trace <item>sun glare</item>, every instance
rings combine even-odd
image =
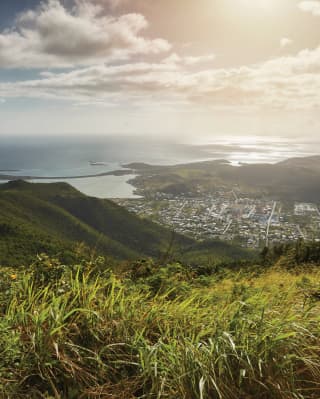
[[[280,1],[278,0],[238,0],[240,5],[243,6],[244,6],[253,10],[255,9],[258,10],[266,10],[264,11],[270,10],[268,11],[273,10],[276,8]]]

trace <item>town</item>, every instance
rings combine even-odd
[[[177,232],[202,240],[217,239],[234,242],[248,248],[260,248],[277,243],[289,242],[301,239],[308,241],[320,241],[320,211],[317,204],[279,201],[265,198],[253,198],[234,189],[230,191],[219,190],[212,194],[201,197],[191,197],[182,195],[174,196],[170,194],[157,194],[154,198],[120,199],[114,200],[120,205],[124,206],[130,211],[166,226]]]

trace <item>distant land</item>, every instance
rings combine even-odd
[[[120,170],[117,170],[106,172],[95,174],[82,175],[66,176],[42,176],[20,175],[0,174],[0,180],[4,181],[27,180],[53,180],[74,179],[78,179],[105,176],[121,176],[128,175],[132,174],[132,170],[124,169]],[[6,171],[9,172],[19,172],[14,170],[13,170],[11,171]]]
[[[203,195],[213,193],[219,188],[230,189],[237,187],[250,194],[257,194],[271,196],[276,199],[288,199],[292,200],[318,202],[320,197],[320,155],[302,158],[292,158],[273,164],[264,163],[258,164],[242,164],[236,167],[226,160],[218,160],[181,164],[172,166],[150,165],[143,163],[133,163],[124,165],[124,167],[132,170],[136,177],[128,182],[136,188],[136,194],[153,196],[158,192],[175,195],[185,194],[194,195]]]
[[[219,239],[250,248],[260,248],[274,244],[292,242],[302,239],[306,241],[320,241],[320,155],[306,158],[293,158],[274,164],[244,164],[236,166],[225,160],[218,160],[169,166],[150,165],[143,163],[132,163],[124,166],[133,170],[134,177],[128,182],[136,188],[135,192],[141,199],[120,200],[116,202],[140,216],[147,217],[182,234],[198,239]]]
[[[122,165],[123,169],[100,173],[68,176],[41,176],[0,174],[0,181],[27,180],[51,180],[78,179],[109,176],[137,175],[128,182],[135,187],[135,194],[146,196],[152,196],[158,193],[163,193],[177,195],[189,193],[191,195],[212,193],[219,188],[230,189],[236,186],[249,193],[269,195],[276,199],[286,199],[302,201],[318,201],[320,197],[320,156],[314,156],[288,159],[277,163],[264,163],[250,164],[242,163],[236,166],[227,160],[214,160],[172,165],[152,165],[141,162],[136,162]]]

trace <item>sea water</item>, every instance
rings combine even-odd
[[[162,140],[158,138],[153,139],[145,136],[127,137],[114,135],[104,136],[73,136],[66,137],[59,136],[51,137],[0,137],[0,174],[7,174],[19,176],[50,177],[61,177],[61,179],[49,180],[38,180],[44,182],[65,181],[86,194],[101,198],[126,197],[134,197],[134,188],[127,182],[134,176],[104,176],[76,179],[71,177],[80,176],[95,175],[119,169],[125,164],[133,162],[143,162],[151,164],[168,165],[216,159],[225,159],[236,165],[243,163],[273,163],[293,157],[302,157],[320,154],[320,139],[302,143],[295,139],[279,138],[248,137],[218,135],[211,139],[202,140],[194,139],[186,143],[176,140]]]

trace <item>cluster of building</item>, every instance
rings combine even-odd
[[[151,219],[176,231],[200,239],[220,239],[235,242],[245,247],[257,248],[274,243],[293,241],[302,238],[306,240],[315,240],[320,241],[320,212],[317,204],[293,203],[284,203],[264,198],[251,198],[247,195],[235,190],[228,192],[221,190],[204,197],[171,196],[149,199],[148,198],[117,200],[117,202],[132,212]]]

